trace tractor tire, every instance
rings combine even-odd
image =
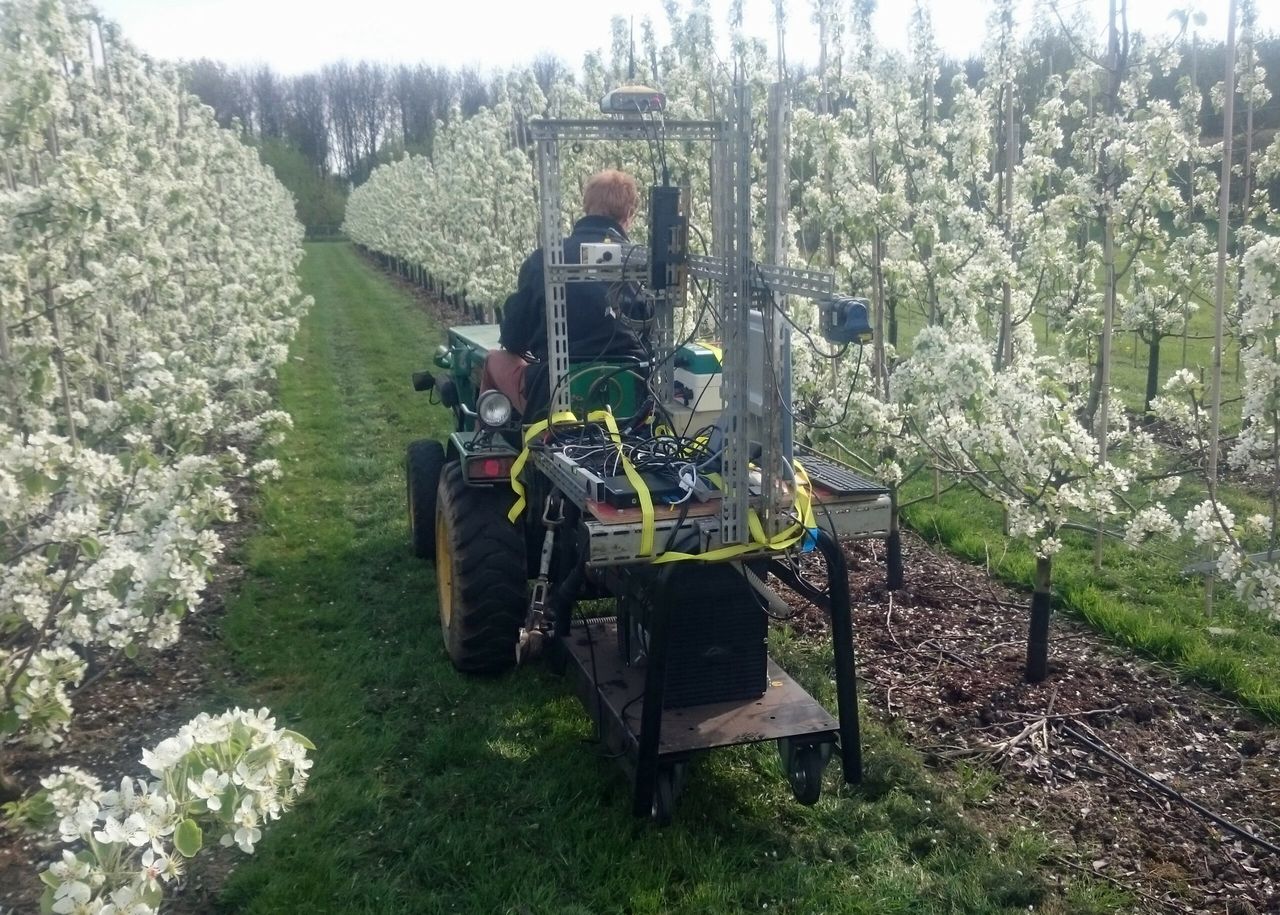
[[[506,489],[470,487],[464,481],[460,462],[447,463],[441,475],[436,503],[435,551],[441,627],[447,652],[456,669],[467,673],[494,674],[515,666],[519,630],[527,614],[526,547],[519,527],[506,518],[514,499]]]
[[[411,550],[416,557],[429,560],[435,560],[435,521],[438,484],[446,460],[443,444],[434,440],[417,440],[409,445],[406,457],[406,484]]]

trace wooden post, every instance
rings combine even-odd
[[[1224,107],[1223,112],[1223,145],[1218,222],[1218,251],[1215,286],[1214,344],[1211,383],[1212,392],[1210,408],[1211,425],[1208,452],[1207,482],[1209,498],[1216,501],[1217,492],[1222,390],[1222,360],[1226,267],[1229,239],[1230,194],[1234,117],[1236,36],[1236,0],[1230,0],[1226,50]],[[1206,615],[1212,615],[1214,607],[1214,571],[1210,570],[1206,575],[1205,608]]]
[[[1099,354],[1097,413],[1094,417],[1100,467],[1108,462],[1109,402],[1116,287],[1115,229],[1113,212],[1115,188],[1114,165],[1109,158],[1098,165],[1103,169],[1103,237],[1105,282],[1103,326]],[[1117,17],[1117,0],[1110,0],[1109,11],[1108,75],[1110,82],[1108,97],[1108,113],[1114,116],[1121,81]],[[1104,539],[1104,519],[1099,515],[1094,548],[1094,569],[1101,569]]]

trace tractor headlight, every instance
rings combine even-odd
[[[482,425],[488,428],[499,428],[506,425],[512,418],[512,404],[508,397],[500,391],[490,390],[481,394],[477,400],[476,413]]]

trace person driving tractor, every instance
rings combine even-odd
[[[541,247],[529,255],[520,266],[516,291],[506,299],[500,326],[500,350],[492,350],[484,362],[480,391],[495,389],[507,395],[516,411],[527,417],[530,411],[544,405],[548,392],[536,389],[539,384],[545,387],[547,354],[544,256]],[[648,357],[642,341],[625,319],[639,315],[643,303],[637,287],[631,283],[584,282],[568,284],[566,294],[569,354],[572,360],[631,358],[642,361]],[[583,193],[583,217],[574,224],[571,234],[564,240],[564,260],[570,264],[580,263],[580,245],[593,242],[628,243],[627,232],[640,205],[636,179],[621,171],[608,168],[587,180]],[[530,371],[534,365],[542,371]]]

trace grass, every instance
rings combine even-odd
[[[462,677],[446,661],[438,628],[431,568],[408,555],[400,460],[410,438],[444,433],[445,414],[409,389],[410,371],[425,367],[438,335],[423,314],[342,244],[311,245],[302,269],[306,290],[317,299],[281,375],[281,399],[297,425],[279,452],[286,476],[263,490],[256,533],[241,550],[247,576],[223,623],[226,648],[242,682],[227,698],[266,705],[318,745],[311,787],[299,807],[269,829],[259,852],[236,868],[220,899],[221,910],[246,912],[503,913],[871,913],[1102,912],[1128,905],[1108,887],[1082,881],[1054,891],[1039,862],[1052,851],[1041,838],[1010,830],[988,834],[974,808],[991,788],[982,773],[959,773],[949,781],[925,772],[917,755],[874,722],[866,726],[867,780],[859,789],[838,786],[832,766],[823,802],[809,809],[792,802],[769,746],[711,753],[695,766],[674,826],[660,831],[630,817],[624,781],[615,763],[598,757],[585,716],[563,681],[537,666],[491,680]],[[819,646],[778,634],[775,654],[822,698],[830,699],[829,654]]]

